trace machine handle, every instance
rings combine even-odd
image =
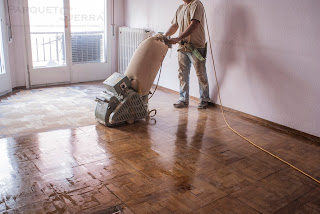
[[[96,97],[95,101],[98,102],[104,102],[108,103],[110,102],[106,99],[101,97]]]
[[[167,36],[162,35],[163,37],[163,39],[164,43],[169,47],[167,48],[172,48],[172,44],[169,44],[169,41],[170,37],[165,37]]]

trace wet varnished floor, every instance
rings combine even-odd
[[[320,186],[311,180],[245,142],[230,131],[224,123],[218,108],[211,107],[206,110],[198,110],[196,101],[192,101],[188,109],[174,109],[171,104],[177,100],[177,94],[159,89],[150,102],[151,107],[158,109],[156,121],[140,121],[130,125],[125,124],[114,128],[107,128],[97,123],[94,118],[94,98],[103,88],[102,84],[90,83],[68,86],[37,89],[29,91],[22,91],[1,99],[0,110],[0,213],[117,213],[196,213],[320,213]],[[320,146],[302,138],[285,134],[229,113],[227,117],[231,125],[253,141],[290,162],[320,180]]]

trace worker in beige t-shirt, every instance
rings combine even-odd
[[[178,53],[179,69],[180,91],[180,97],[178,102],[173,105],[177,108],[187,107],[189,104],[189,80],[191,63],[193,64],[199,81],[200,99],[199,110],[207,107],[209,99],[209,88],[206,70],[206,43],[204,27],[204,11],[203,4],[198,0],[183,0],[184,2],[177,10],[175,15],[172,21],[172,25],[164,35],[168,37],[176,33],[179,28],[179,36],[175,38],[172,38],[168,41],[172,44],[179,43]]]

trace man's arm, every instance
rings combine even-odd
[[[191,35],[196,28],[197,28],[200,23],[198,20],[192,20],[190,25],[188,27],[181,35],[176,38],[171,38],[169,41],[169,43],[174,44],[178,43],[178,42],[187,37]]]
[[[173,24],[164,35],[167,37],[171,36],[176,33],[176,32],[178,29],[178,25],[177,24]]]

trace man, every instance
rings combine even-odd
[[[173,105],[178,108],[188,107],[189,103],[189,80],[191,63],[193,64],[198,78],[200,95],[200,102],[198,106],[199,109],[204,109],[208,106],[209,96],[209,88],[206,70],[206,43],[204,27],[204,9],[202,3],[198,0],[183,0],[184,4],[177,9],[175,16],[172,21],[172,25],[164,35],[168,37],[174,35],[179,28],[179,37],[169,39],[169,43],[174,44],[179,43],[178,54],[180,89],[180,94],[179,101]]]

